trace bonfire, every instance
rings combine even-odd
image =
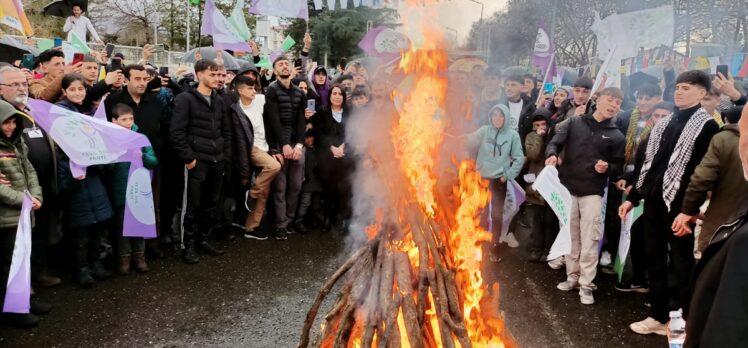
[[[426,30],[423,45],[403,51],[398,69],[407,87],[396,89],[392,96],[398,105],[389,134],[393,153],[385,155],[375,150],[368,151],[369,171],[380,178],[389,201],[378,210],[377,222],[364,230],[368,239],[323,285],[306,318],[299,345],[303,348],[311,344],[311,329],[315,322],[322,303],[338,282],[342,282],[337,300],[322,320],[320,333],[312,344],[319,347],[512,347],[499,312],[499,284],[488,285],[483,279],[484,257],[483,244],[491,240],[491,234],[480,226],[480,217],[490,198],[487,184],[476,171],[474,161],[451,159],[454,175],[441,172],[436,174],[440,154],[457,152],[452,148],[455,142],[445,145],[446,130],[455,122],[444,113],[448,84],[446,74],[448,58],[438,31]]]

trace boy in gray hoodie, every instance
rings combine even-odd
[[[498,247],[502,229],[504,204],[508,181],[515,179],[519,174],[523,166],[525,159],[519,134],[506,125],[506,118],[510,110],[504,105],[499,104],[490,109],[488,114],[490,125],[483,126],[474,132],[467,135],[469,149],[477,149],[476,167],[484,179],[489,180],[489,188],[492,194],[491,199],[491,231],[493,235],[490,259],[494,262],[498,262]]]

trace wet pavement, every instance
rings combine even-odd
[[[53,289],[38,289],[40,297],[54,304],[53,312],[43,317],[39,327],[27,331],[0,326],[0,347],[296,347],[306,313],[322,283],[343,261],[346,253],[344,239],[335,233],[322,234],[314,232],[307,235],[291,235],[287,241],[258,241],[240,240],[218,243],[228,250],[223,257],[201,256],[201,262],[193,266],[184,264],[174,257],[148,262],[152,270],[146,274],[117,275],[86,290],[78,288],[69,277],[63,277],[66,283]],[[521,347],[666,347],[666,338],[659,336],[642,337],[629,331],[628,323],[645,318],[644,295],[617,293],[613,288],[614,276],[599,274],[597,282],[600,289],[595,292],[596,305],[581,306],[576,292],[565,293],[555,289],[555,284],[564,279],[563,271],[553,271],[543,264],[533,264],[521,260],[514,250],[505,249],[502,263],[494,265],[491,272],[501,280],[501,307],[505,315],[508,328]]]

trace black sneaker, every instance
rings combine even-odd
[[[300,234],[307,234],[308,232],[308,230],[304,223],[302,219],[296,219],[293,225],[295,231]]]
[[[610,275],[616,274],[616,272],[613,266],[614,265],[609,265],[605,266],[601,266],[601,272],[605,274],[612,274]]]
[[[35,315],[45,315],[51,312],[53,306],[49,303],[32,296],[30,300],[30,312]]]
[[[92,263],[91,273],[92,272],[93,277],[98,280],[103,280],[108,278],[111,276],[111,272],[106,269],[103,264],[99,261],[96,261]]]
[[[292,223],[288,225],[286,229],[286,234],[288,235],[297,234],[297,232],[294,228],[294,227],[293,223]]]
[[[214,246],[207,242],[202,242],[200,245],[200,250],[212,256],[220,256],[222,255],[226,252]]]
[[[2,313],[4,321],[13,326],[20,328],[31,328],[36,327],[39,323],[39,319],[36,315],[28,313],[29,314],[15,313]]]
[[[244,238],[249,239],[262,240],[266,240],[268,239],[268,235],[264,232],[261,230],[256,230],[254,231],[245,232],[244,234]]]
[[[615,289],[619,291],[626,292],[648,293],[649,292],[649,288],[645,285],[638,285],[631,283],[625,283],[617,282],[615,285]]]
[[[194,248],[195,247],[188,247],[183,250],[181,257],[183,261],[184,262],[188,264],[195,264],[199,263],[199,258]]]
[[[276,231],[275,239],[278,240],[287,240],[287,232],[286,228],[277,228]]]
[[[92,276],[91,271],[89,268],[85,267],[80,269],[79,270],[75,279],[82,288],[89,288],[94,285],[95,281],[93,277]]]
[[[257,199],[252,197],[251,196],[249,192],[250,191],[246,191],[245,198],[245,207],[249,213],[254,212],[255,208],[256,210]]]

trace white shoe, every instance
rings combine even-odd
[[[607,251],[603,251],[600,258],[600,262],[599,262],[601,266],[607,266],[611,264],[611,254]]]
[[[556,270],[563,268],[565,265],[564,255],[557,258],[552,260],[551,260],[547,263],[550,268]]]
[[[634,332],[641,335],[655,334],[665,336],[667,335],[667,323],[664,324],[648,316],[647,318],[641,321],[630,324],[630,329]]]
[[[506,243],[510,248],[516,248],[520,245],[519,244],[515,237],[513,233],[508,233],[505,238],[501,238],[500,242]]]
[[[574,289],[576,289],[580,287],[578,281],[571,280],[567,280],[563,282],[562,282],[557,285],[557,289],[561,290],[562,291],[570,291]]]
[[[582,286],[584,287],[580,287],[579,291],[580,301],[582,304],[589,305],[594,304],[593,289],[587,286]]]

